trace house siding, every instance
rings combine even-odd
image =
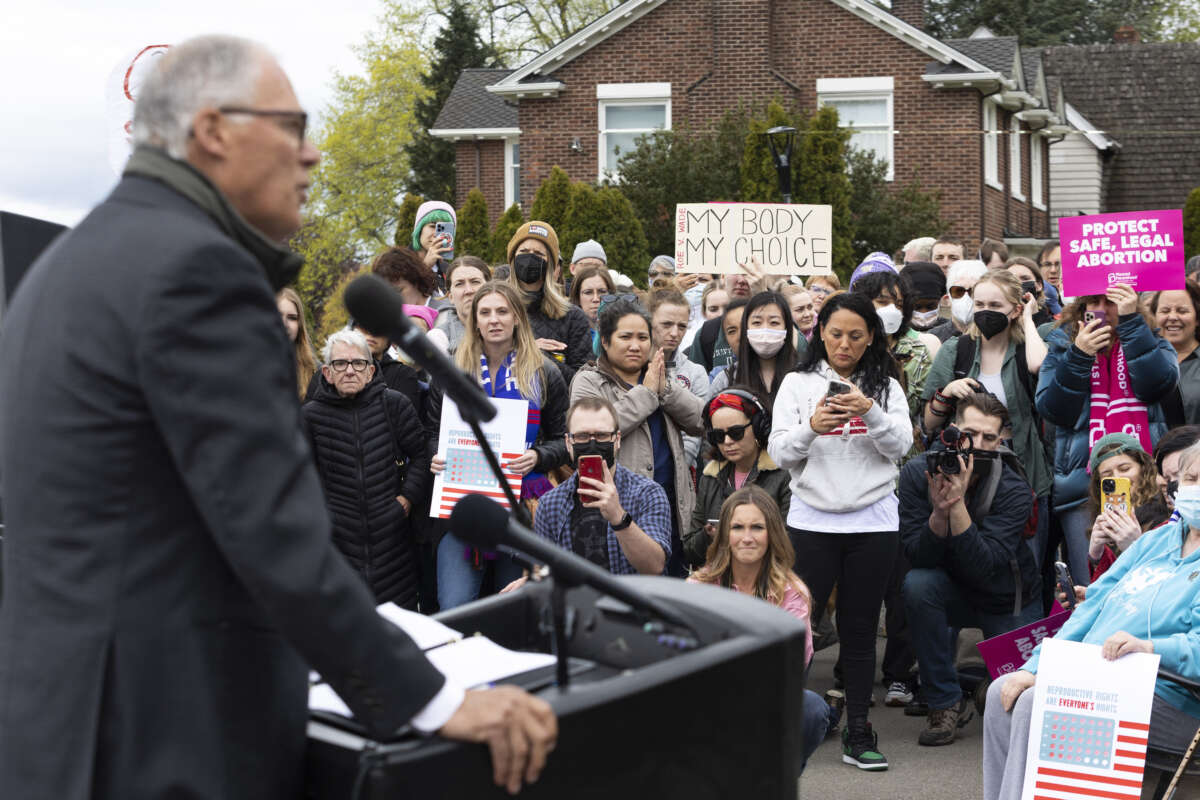
[[[1053,176],[1050,193],[1051,237],[1058,237],[1058,217],[1073,216],[1079,213],[1094,214],[1101,212],[1102,182],[1102,161],[1100,152],[1082,135],[1068,135],[1062,141],[1052,144],[1049,149],[1050,170]]]
[[[482,189],[487,205],[490,224],[494,224],[506,208],[504,204],[505,184],[504,165],[506,143],[502,140],[458,140],[455,147],[456,169],[456,188],[455,207],[461,209],[470,190],[477,186]]]

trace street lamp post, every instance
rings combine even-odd
[[[796,129],[789,126],[778,126],[768,129],[765,133],[776,170],[782,196],[785,203],[791,203],[791,171],[790,162]]]

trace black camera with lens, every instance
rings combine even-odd
[[[946,449],[942,450],[932,450],[927,452],[927,471],[931,474],[955,475],[961,472],[962,467],[959,460],[959,455],[965,460],[973,451],[973,442],[970,435],[951,425],[941,431],[939,439]]]

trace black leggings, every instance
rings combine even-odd
[[[795,550],[795,570],[808,587],[813,599],[812,627],[820,621],[834,585],[838,585],[837,622],[848,722],[866,722],[876,663],[876,638],[881,607],[888,581],[898,550],[898,532],[854,533],[833,533],[804,531],[788,526],[788,534]]]

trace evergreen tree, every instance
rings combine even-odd
[[[599,215],[594,228],[594,235],[589,237],[601,242],[608,258],[608,265],[632,279],[639,286],[647,286],[647,269],[651,257],[641,222],[628,198],[616,188],[610,186],[599,189],[595,194],[595,206]],[[673,255],[674,247],[665,253]],[[572,242],[572,249],[579,242]]]
[[[424,197],[410,193],[406,193],[397,212],[396,229],[394,241],[397,246],[412,247],[412,232],[416,222],[416,214],[421,204],[426,201]]]
[[[790,113],[777,101],[773,100],[767,106],[763,115],[752,117],[748,123],[748,131],[745,136],[741,164],[741,201],[746,202],[783,202],[778,180],[778,174],[773,161],[765,132],[772,127],[789,126],[797,129],[797,138],[793,148],[792,164],[793,168],[793,198],[795,202],[807,203],[811,201],[800,196],[795,180],[796,163],[804,124],[798,117]]]
[[[406,151],[412,167],[412,177],[409,183],[410,191],[430,198],[451,201],[455,196],[455,148],[453,142],[433,138],[428,133],[463,69],[485,67],[495,63],[495,55],[492,49],[481,41],[475,16],[458,0],[454,0],[445,11],[446,25],[435,38],[432,50],[437,55],[421,81],[429,93],[415,105],[415,114],[419,128]]]
[[[507,263],[507,245],[516,231],[526,220],[520,206],[514,203],[501,215],[493,229],[491,239],[491,250],[489,263],[493,265]]]
[[[590,239],[596,239],[605,249],[609,266],[616,270],[616,254],[609,251],[609,244],[603,239],[598,230],[601,214],[600,204],[595,188],[587,183],[577,181],[570,184],[570,200],[568,209],[561,227],[556,229],[564,259],[569,259],[576,245],[580,242]]]
[[[1119,26],[1130,25],[1137,29],[1143,40],[1154,41],[1165,37],[1186,36],[1187,26],[1180,26],[1171,12],[1180,5],[1189,5],[1183,0],[928,0],[926,7],[927,32],[939,39],[968,37],[979,26],[985,26],[997,36],[1016,35],[1023,46],[1108,43]]]
[[[1200,255],[1200,186],[1190,191],[1183,208],[1183,227],[1185,243],[1185,255],[1188,259],[1196,255]]]
[[[848,278],[856,264],[853,251],[855,228],[850,206],[851,188],[847,173],[846,155],[850,133],[847,129],[839,128],[836,109],[827,106],[817,111],[798,135],[793,151],[793,200],[798,203],[831,205],[832,209],[832,263],[834,268],[844,279]]]
[[[546,221],[557,231],[563,228],[570,202],[570,179],[566,172],[555,164],[547,178],[539,187],[535,195],[530,214],[530,219]]]
[[[455,256],[472,255],[486,260],[490,256],[491,241],[488,223],[488,212],[486,200],[482,192],[477,186],[470,190],[463,206],[457,213],[457,228],[455,242]]]

